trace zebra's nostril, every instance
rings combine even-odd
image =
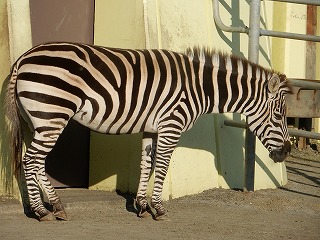
[[[284,144],[284,152],[288,155],[291,151],[291,145],[290,141],[286,141]]]

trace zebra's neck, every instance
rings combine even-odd
[[[202,91],[202,113],[221,113],[234,112],[241,113],[248,116],[257,111],[266,98],[265,86],[267,77],[272,74],[271,72],[257,65],[243,59],[217,53],[209,54],[202,51],[193,53],[192,62],[196,79],[198,76]]]

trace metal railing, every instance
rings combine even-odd
[[[320,42],[320,36],[284,32],[274,31],[263,29],[260,28],[260,6],[261,0],[251,0],[250,7],[249,27],[240,27],[226,26],[222,21],[220,17],[219,6],[219,0],[213,0],[213,16],[217,27],[226,32],[241,33],[245,33],[249,35],[249,52],[248,56],[249,60],[255,63],[258,63],[259,46],[259,36],[268,36],[316,42]],[[249,130],[246,123],[233,121],[234,120],[225,120],[224,123],[227,126],[238,127],[246,129],[245,146],[245,176],[244,191],[254,191],[254,180],[255,158],[255,136]],[[320,134],[299,130],[289,129],[289,134],[296,136],[307,137],[309,138],[320,139]],[[270,1],[289,2],[287,3],[306,4],[320,6],[320,0],[272,0]],[[291,84],[299,85],[296,80],[292,80]],[[316,89],[318,89],[319,85],[315,85]],[[309,86],[311,83],[305,83]]]
[[[302,137],[307,138],[315,139],[320,140],[320,133],[313,132],[301,130],[289,128],[288,130],[289,134],[289,135],[294,136]],[[242,122],[231,120],[224,120],[224,124],[225,126],[229,126],[239,128],[248,129],[248,125],[246,122]]]
[[[320,90],[320,82],[319,80],[315,80],[299,79],[288,78],[288,83],[289,81],[290,85],[306,89],[319,90]]]
[[[257,29],[253,29],[249,27],[245,26],[246,27],[236,27],[226,26],[222,21],[220,17],[219,4],[219,0],[213,0],[214,5],[213,6],[213,15],[216,25],[222,30],[228,32],[241,33],[245,33],[250,35],[250,32],[254,31],[258,31],[259,32],[259,36],[269,36],[283,38],[287,38],[291,39],[309,41],[316,42],[320,42],[320,36],[292,33],[284,32],[261,29],[259,24]],[[279,1],[281,2],[287,2],[303,4],[309,4],[311,5],[320,6],[320,1],[318,0],[281,0]],[[260,15],[260,7],[258,10],[257,6],[261,7],[260,6],[260,1],[256,0],[252,0],[250,5],[250,9],[254,8]],[[280,0],[270,0],[268,1],[278,1]],[[259,19],[259,23],[260,23],[260,17]],[[250,19],[251,21],[251,17],[250,15]]]

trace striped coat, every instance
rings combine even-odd
[[[172,153],[180,138],[181,133],[190,129],[200,116],[207,113],[239,112],[249,117],[249,126],[270,152],[270,156],[276,161],[283,161],[290,148],[285,116],[285,94],[291,90],[286,82],[285,76],[244,60],[231,56],[199,49],[190,49],[184,54],[163,50],[136,50],[107,48],[82,44],[62,43],[50,43],[40,45],[23,54],[14,65],[8,86],[7,97],[7,114],[12,123],[12,148],[16,155],[15,160],[17,167],[20,161],[21,132],[19,120],[19,115],[23,116],[34,133],[34,138],[22,161],[26,178],[31,207],[42,220],[57,218],[66,218],[65,212],[52,186],[45,175],[44,164],[46,156],[54,146],[58,138],[71,118],[94,131],[110,134],[127,134],[144,132],[140,182],[136,199],[141,207],[140,216],[145,216],[150,208],[147,203],[146,196],[147,183],[154,163],[155,167],[155,185],[151,203],[157,212],[156,220],[166,214],[161,199],[162,186],[166,175]],[[53,215],[46,210],[41,202],[38,185],[42,186],[55,210]]]

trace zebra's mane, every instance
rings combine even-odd
[[[279,77],[281,82],[286,81],[286,77],[285,75],[270,69],[265,68],[260,65],[254,63],[244,58],[223,52],[222,51],[213,49],[197,47],[192,47],[194,48],[188,48],[185,53],[187,56],[195,60],[196,59],[200,62],[204,62],[207,60],[206,59],[210,61],[214,56],[218,56],[220,58],[218,59],[225,58],[230,58],[232,62],[236,62],[241,61],[243,65],[251,65],[253,71],[258,68],[259,68],[260,71],[264,71],[269,73],[271,74],[276,73]]]

